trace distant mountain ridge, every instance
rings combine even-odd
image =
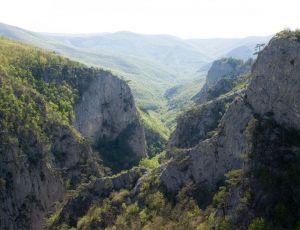
[[[0,35],[9,37],[14,39],[48,48],[53,49],[64,54],[71,55],[64,49],[74,49],[83,52],[87,52],[99,55],[116,57],[129,59],[133,58],[137,58],[152,62],[159,65],[166,70],[180,78],[185,78],[190,76],[181,76],[184,74],[194,74],[200,67],[221,57],[227,57],[229,54],[237,49],[247,49],[247,53],[245,59],[252,57],[251,49],[254,53],[254,48],[257,43],[268,42],[271,36],[265,36],[261,37],[255,36],[243,38],[224,38],[202,39],[183,39],[169,35],[144,35],[126,31],[111,33],[73,34],[45,33],[38,33],[29,31],[16,27],[0,23]],[[101,67],[112,67],[100,59],[104,57],[98,57],[98,61],[85,60],[91,64],[103,65]],[[76,55],[72,54],[74,58],[78,58]]]

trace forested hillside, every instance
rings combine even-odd
[[[0,229],[42,229],[43,219],[54,203],[65,196],[68,191],[75,189],[83,183],[90,181],[96,177],[102,177],[110,173],[109,165],[112,170],[120,170],[138,163],[141,158],[146,156],[145,147],[144,131],[139,122],[131,93],[125,82],[105,71],[93,68],[88,68],[84,65],[46,51],[0,37],[0,160],[0,198],[2,202],[0,224]],[[74,124],[82,117],[92,116],[88,107],[83,113],[77,109],[94,85],[101,87],[110,84],[114,91],[100,91],[100,97],[109,100],[109,105],[101,104],[101,100],[94,99],[94,103],[98,103],[98,117],[102,109],[105,105],[105,111],[116,111],[123,116],[119,120],[117,116],[111,117],[103,113],[98,121],[101,125],[95,132],[99,135],[97,139],[93,140],[84,132]],[[112,143],[123,141],[113,148],[117,158],[112,166],[109,161],[112,156],[97,146],[105,141]],[[89,106],[89,101],[84,103]],[[102,134],[106,135],[104,140]]]

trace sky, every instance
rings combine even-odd
[[[65,33],[94,33],[124,31],[128,31],[145,34],[168,34],[184,38],[238,37],[271,35],[285,28],[295,28],[300,27],[300,0],[0,0],[0,22],[5,23],[38,32]]]

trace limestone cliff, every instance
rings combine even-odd
[[[98,159],[87,144],[79,142],[74,132],[67,127],[64,127],[57,124],[49,124],[48,130],[51,131],[52,146],[50,150],[33,134],[30,139],[20,136],[17,142],[9,148],[9,144],[1,148],[1,155],[0,159],[1,173],[1,180],[5,181],[5,185],[0,191],[1,205],[0,214],[0,225],[1,229],[42,229],[45,216],[55,203],[64,197],[67,188],[71,188],[77,184],[87,179],[90,175],[103,177],[104,173],[98,163]],[[23,143],[27,139],[27,144]],[[3,140],[2,144],[6,144]]]
[[[127,84],[123,81],[109,73],[104,74],[100,73],[96,77],[89,85],[83,93],[81,98],[75,108],[75,118],[74,125],[82,135],[92,142],[94,148],[98,150],[104,159],[108,161],[108,166],[114,167],[118,170],[130,167],[138,162],[141,158],[146,156],[145,147],[145,137],[144,130],[140,123],[132,94]]]
[[[242,157],[244,153],[250,152],[249,146],[252,144],[247,141],[247,127],[249,123],[254,116],[261,116],[272,115],[276,122],[285,126],[299,128],[299,91],[300,87],[299,74],[299,54],[297,50],[300,48],[299,42],[278,38],[274,38],[266,48],[260,53],[251,73],[250,85],[243,94],[236,97],[224,114],[218,125],[217,133],[212,137],[203,141],[203,138],[199,138],[198,144],[193,143],[192,147],[186,151],[184,161],[179,162],[175,159],[168,164],[161,175],[161,179],[169,190],[177,190],[189,179],[193,179],[196,184],[206,183],[214,185],[223,178],[225,173],[233,169],[237,169],[243,167],[243,162]],[[213,120],[210,115],[207,116],[198,116],[198,135],[202,134],[208,118]],[[179,137],[182,133],[180,124],[171,141],[178,139],[177,146],[188,147],[184,138],[182,144]],[[182,163],[187,167],[181,167]]]
[[[213,63],[207,74],[206,81],[200,92],[193,97],[193,100],[199,103],[202,103],[206,101],[210,100],[223,94],[231,90],[233,86],[233,82],[240,76],[250,71],[253,62],[252,58],[245,62],[241,60],[230,58],[223,58],[213,62]]]
[[[191,110],[188,111],[178,118],[177,122],[177,126],[175,130],[172,134],[170,139],[168,143],[168,151],[172,151],[173,148],[191,148],[197,145],[201,141],[206,139],[214,133],[218,127],[219,122],[226,110],[226,105],[232,101],[237,94],[234,94],[227,97],[222,98],[202,104],[194,106]]]

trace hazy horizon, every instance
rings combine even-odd
[[[51,32],[43,31],[35,31],[22,27],[15,25],[10,24],[3,22],[0,21],[0,23],[10,26],[36,33],[47,35],[60,36],[92,36],[103,35],[119,33],[129,33],[138,35],[149,36],[167,36],[181,39],[186,40],[201,39],[205,40],[224,39],[232,40],[230,39],[237,39],[261,37],[267,37],[272,36],[275,34],[264,35],[260,35],[250,34],[245,36],[239,37],[200,37],[182,38],[182,37],[171,34],[156,33],[150,34],[142,33],[131,31],[125,30],[121,31],[103,32],[93,32],[89,33],[89,32],[84,33],[80,32],[76,33]]]
[[[284,1],[278,0],[273,1],[245,0],[230,0],[226,1],[218,0],[205,0],[201,1],[191,0],[166,0],[162,1],[156,0],[109,0],[86,0],[83,4],[80,0],[71,1],[47,0],[43,1],[33,0],[25,1],[12,0],[1,3],[0,16],[0,22],[36,32],[44,33],[67,34],[92,34],[113,33],[122,31],[126,31],[139,34],[152,35],[169,35],[185,39],[202,38],[202,39],[223,38],[242,38],[252,36],[269,36],[285,28],[289,28],[294,29],[298,27],[297,23],[300,21],[300,16],[297,11],[300,4],[297,0],[288,0]]]

